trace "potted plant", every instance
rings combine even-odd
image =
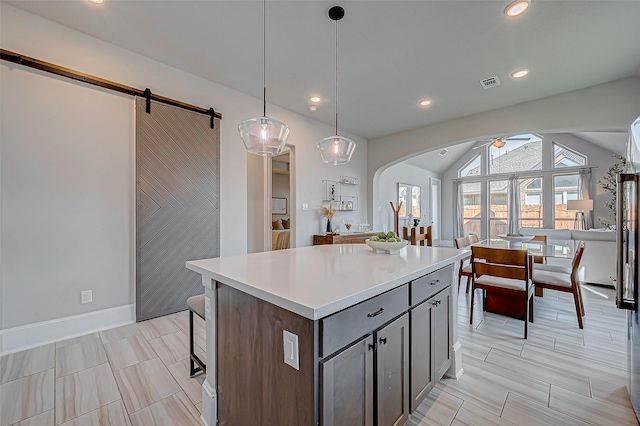
[[[612,156],[619,161],[610,167],[606,175],[601,179],[598,182],[601,188],[612,195],[611,200],[604,205],[609,211],[609,219],[598,218],[599,222],[608,229],[612,229],[615,227],[616,219],[617,188],[617,175],[623,172],[626,164],[626,159],[622,156],[616,154]]]

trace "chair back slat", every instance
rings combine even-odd
[[[504,264],[514,266],[519,266],[523,267],[527,265],[527,261],[528,255],[526,250],[518,250],[476,246],[471,246],[473,257],[479,259],[485,259],[487,263]]]
[[[424,246],[426,241],[426,246],[432,246],[433,243],[432,238],[432,226],[425,227],[414,227],[410,228],[410,235],[407,227],[403,227],[403,238],[409,240],[411,245],[418,245]],[[417,232],[419,228],[419,233]]]
[[[490,263],[486,262],[474,262],[473,267],[476,275],[488,275],[497,277],[521,280],[525,280],[527,276],[527,271],[525,267]]]
[[[470,242],[469,237],[461,237],[455,239],[455,245],[457,249],[462,249],[460,248],[466,247],[470,245]]]

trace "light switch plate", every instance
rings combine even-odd
[[[284,362],[299,371],[299,355],[298,340],[298,336],[283,329],[284,360]]]
[[[309,207],[308,203],[303,203],[302,206],[302,210],[305,211],[309,209]]]

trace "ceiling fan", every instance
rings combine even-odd
[[[482,140],[487,142],[485,144],[479,145],[473,148],[474,149],[482,148],[491,145],[497,148],[501,148],[505,146],[507,141],[528,141],[532,138],[528,137],[511,137],[504,136],[500,137]]]

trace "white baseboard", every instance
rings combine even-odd
[[[0,338],[2,351],[0,355],[4,355],[54,342],[124,325],[135,323],[135,304],[130,304],[83,314],[60,318],[27,325],[0,330]]]

